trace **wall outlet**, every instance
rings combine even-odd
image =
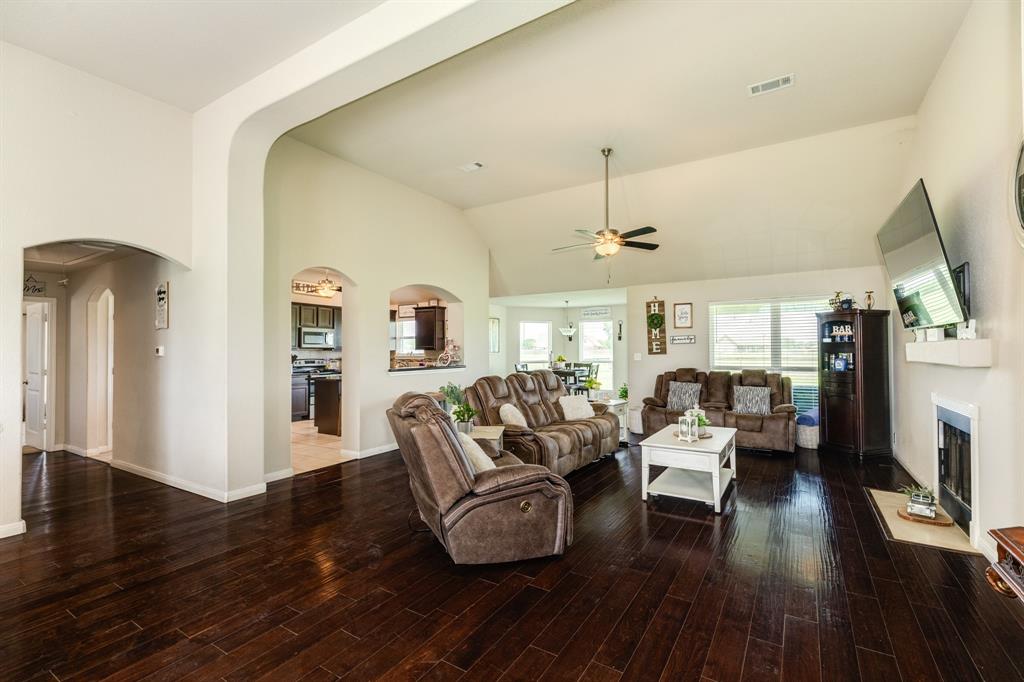
[[[633,354],[633,360],[636,361],[641,361],[642,359],[642,354],[638,352],[637,352]]]
[[[164,357],[165,355],[165,347],[163,346],[159,346],[155,347],[155,356],[158,357]]]

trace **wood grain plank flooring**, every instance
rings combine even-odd
[[[224,505],[63,452],[23,454],[23,507],[29,533],[0,541],[0,679],[221,680],[685,680],[720,682],[794,680],[1024,680],[1024,606],[994,594],[984,582],[984,559],[887,541],[864,496],[863,485],[891,490],[911,480],[896,463],[856,464],[842,457],[801,450],[794,457],[739,453],[739,475],[720,516],[698,503],[664,498],[641,502],[639,449],[632,447],[569,475],[575,506],[575,542],[564,557],[495,566],[454,566],[430,534],[411,531],[406,519],[413,505],[404,468],[397,452],[331,466],[268,485],[267,494]]]

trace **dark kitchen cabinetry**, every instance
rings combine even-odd
[[[300,376],[292,376],[291,383],[291,406],[292,422],[309,418],[309,383],[306,375]]]
[[[342,307],[320,306],[296,303],[291,303],[291,346],[293,350],[299,348],[299,331],[302,327],[334,330],[334,350],[341,350]]]
[[[819,448],[853,454],[862,458],[892,455],[889,377],[889,310],[852,310],[838,312],[818,313],[819,401],[820,413]]]
[[[299,312],[299,326],[313,328],[317,327],[317,306],[301,304],[293,304],[293,307],[297,307]]]
[[[416,350],[431,350],[440,351],[445,349],[446,327],[446,308],[439,306],[428,306],[424,307],[416,307],[415,312],[416,340],[415,346]]]

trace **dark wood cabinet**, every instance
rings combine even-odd
[[[342,350],[342,308],[333,308],[333,321],[332,325],[335,331],[334,342],[334,350]]]
[[[313,382],[315,395],[315,410],[314,423],[318,433],[341,436],[341,396],[342,386],[341,379],[318,379]]]
[[[298,348],[299,344],[299,306],[295,304],[292,304],[291,309],[291,349],[294,350]]]
[[[818,313],[819,399],[820,415],[819,448],[855,454],[861,458],[892,455],[892,442],[889,381],[889,310],[852,310],[839,312]]]
[[[425,307],[416,307],[415,312],[416,340],[415,346],[416,350],[434,350],[439,351],[444,350],[446,337],[446,308],[439,306],[429,306]]]
[[[316,310],[316,327],[324,329],[330,329],[334,327],[333,316],[333,308],[329,307],[318,306]]]
[[[299,327],[317,327],[317,306],[301,304],[292,304],[297,306],[299,310]]]
[[[307,304],[291,303],[291,348],[294,350],[299,348],[300,328],[305,327],[327,329],[333,329],[335,333],[333,350],[342,350],[342,308],[338,307],[309,305]]]
[[[293,376],[291,382],[291,404],[292,422],[309,418],[309,383],[306,376]]]

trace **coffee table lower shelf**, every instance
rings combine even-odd
[[[716,503],[712,474],[707,472],[673,468],[668,468],[648,484],[647,495],[662,495],[698,501],[714,507]],[[734,470],[722,466],[720,470],[720,489],[723,494],[734,477]]]

